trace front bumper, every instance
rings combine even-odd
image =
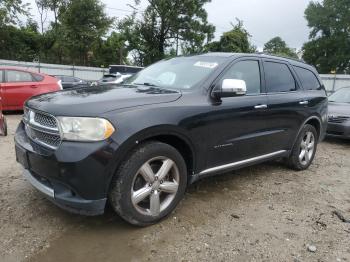
[[[327,136],[334,137],[350,139],[350,121],[347,121],[343,123],[335,123],[329,122],[328,125],[327,132]]]
[[[23,123],[20,123],[15,136],[16,160],[24,167],[24,176],[30,183],[50,200],[58,206],[71,212],[86,215],[96,215],[103,214],[106,204],[109,181],[115,170],[112,166],[113,153],[116,146],[113,142],[84,143],[62,142],[58,149],[54,150],[46,148],[37,144],[29,139],[25,132]]]
[[[48,199],[56,205],[63,209],[73,213],[84,215],[91,215],[91,216],[103,214],[105,208],[106,202],[106,198],[97,200],[86,200],[79,197],[73,194],[68,190],[60,192],[55,192],[54,188],[50,184],[49,182],[44,182],[39,179],[28,170],[24,169],[23,174],[27,181],[29,182]]]

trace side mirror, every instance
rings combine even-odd
[[[247,90],[246,86],[246,82],[244,80],[234,79],[224,79],[221,84],[221,88],[215,88],[214,92],[214,96],[218,98],[228,97],[241,96],[246,94]]]

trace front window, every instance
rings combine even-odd
[[[350,88],[344,88],[340,89],[330,96],[329,97],[329,102],[344,103],[350,103]]]
[[[161,61],[146,68],[124,82],[125,84],[136,85],[145,85],[156,86],[161,88],[182,89],[190,89],[210,75],[225,59],[218,57],[205,57],[198,56],[194,57],[182,57]]]

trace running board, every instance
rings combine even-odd
[[[199,176],[205,175],[207,174],[216,172],[228,169],[233,168],[244,165],[247,165],[255,162],[260,161],[271,158],[276,157],[280,155],[282,155],[287,152],[286,150],[283,150],[279,151],[263,155],[248,159],[219,166],[210,168],[202,171],[199,174]]]

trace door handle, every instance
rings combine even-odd
[[[265,104],[260,104],[262,105],[257,105],[253,107],[256,109],[266,109],[267,107],[267,105]]]
[[[33,88],[37,88],[39,86],[35,85],[32,85],[29,87]]]
[[[305,100],[306,101],[300,101],[299,104],[302,105],[308,105],[309,101]]]

